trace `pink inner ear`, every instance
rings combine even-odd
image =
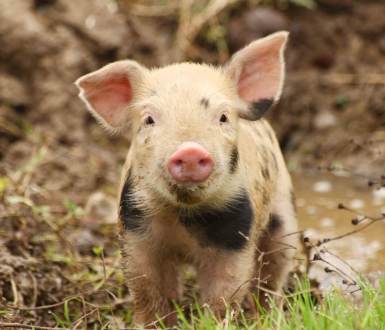
[[[244,62],[238,83],[238,93],[246,102],[255,102],[261,99],[276,99],[277,94],[280,92],[282,76],[282,64],[280,58],[280,44],[276,44],[254,49],[247,57]]]
[[[81,84],[84,89],[86,98],[95,112],[99,114],[108,123],[113,126],[117,126],[121,125],[124,118],[124,112],[132,98],[132,89],[128,78],[125,74],[120,76],[105,77],[97,81],[85,81]]]

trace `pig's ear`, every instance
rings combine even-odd
[[[79,78],[75,83],[79,90],[79,96],[85,103],[90,112],[108,129],[113,130],[117,130],[127,124],[129,117],[129,109],[140,87],[143,83],[144,77],[147,70],[136,62],[128,60],[114,62],[107,65],[98,70],[85,75]]]
[[[284,51],[288,36],[288,32],[282,31],[273,34],[269,36],[255,41],[234,54],[226,68],[227,73],[236,84],[237,91],[239,96],[247,105],[241,108],[239,112],[240,117],[250,120],[256,120],[262,117],[267,110],[276,102],[279,100],[282,90],[285,72]]]

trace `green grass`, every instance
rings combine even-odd
[[[319,303],[312,293],[308,281],[298,285],[297,290],[284,298],[284,309],[272,303],[270,312],[260,310],[260,316],[251,321],[242,311],[238,314],[233,310],[228,310],[223,320],[218,320],[208,309],[197,304],[192,308],[193,312],[188,313],[181,308],[177,306],[178,326],[172,329],[188,330],[247,329],[296,330],[348,330],[352,329],[363,330],[385,330],[385,277],[380,282],[379,287],[375,288],[365,282],[360,283],[362,289],[359,299],[354,299],[348,294],[340,290],[335,290],[325,294]],[[98,317],[87,324],[89,329],[137,329],[132,323],[132,311],[126,304],[126,307],[117,309],[111,308],[97,308]],[[82,319],[82,313],[79,307],[80,300],[75,298],[61,306],[61,310],[56,313],[51,313],[53,321],[62,329],[70,329],[78,320]],[[111,322],[113,317],[119,317],[120,325],[115,328]],[[168,329],[160,319],[157,324],[158,329]],[[91,309],[91,314],[95,314],[96,309]],[[82,323],[78,325],[86,325]]]
[[[327,293],[324,297],[321,303],[317,303],[311,293],[307,283],[302,285],[298,288],[298,292],[291,295],[285,299],[285,310],[274,305],[270,312],[261,311],[260,317],[254,321],[248,320],[242,313],[236,318],[229,310],[225,319],[220,322],[210,313],[204,313],[201,308],[197,308],[197,310],[192,317],[188,321],[181,310],[178,313],[179,322],[178,329],[239,329],[243,328],[250,329],[277,329],[288,330],[309,329],[320,330],[374,329],[376,330],[385,329],[385,277],[380,283],[380,288],[375,289],[368,284],[362,283],[362,298],[357,301],[337,290]]]
[[[260,310],[259,318],[251,319],[241,312],[237,314],[234,310],[228,310],[223,320],[216,319],[209,309],[196,304],[191,308],[194,312],[186,312],[180,307],[176,307],[177,311],[178,325],[173,329],[187,330],[246,329],[299,330],[346,330],[350,329],[365,330],[385,330],[385,277],[379,281],[379,285],[375,288],[363,280],[360,284],[362,289],[354,299],[347,293],[337,289],[324,294],[318,302],[311,290],[308,280],[301,282],[293,293],[283,298],[284,309],[272,303],[270,312]],[[60,329],[72,329],[75,325],[81,329],[136,329],[132,323],[132,315],[131,302],[126,302],[113,305],[97,305],[85,301],[81,296],[66,299],[60,306],[52,310],[46,310],[45,320],[52,326],[54,325]],[[167,329],[160,319],[157,324],[158,329]],[[7,313],[0,307],[0,329],[2,314]],[[125,297],[118,296],[114,297],[119,300]],[[119,324],[115,323],[118,318]]]

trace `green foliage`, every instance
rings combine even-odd
[[[385,330],[385,279],[384,277],[376,288],[362,280],[360,284],[362,291],[358,293],[358,299],[347,293],[337,289],[325,294],[321,302],[317,301],[314,296],[309,281],[299,281],[295,292],[283,298],[284,309],[270,300],[270,312],[259,308],[259,318],[249,319],[243,312],[237,313],[232,309],[227,310],[225,318],[221,320],[217,319],[207,306],[202,306],[195,302],[187,311],[180,306],[176,306],[176,313],[178,321],[177,329],[183,330],[256,329],[295,330],[343,330],[348,329]],[[70,328],[75,324],[83,319],[83,306],[88,306],[89,319],[88,328],[109,329],[114,319],[118,318],[126,328],[133,328],[131,304],[120,306],[106,305],[98,307],[75,297],[67,299],[55,312],[50,312],[53,320],[58,327]],[[166,329],[164,322],[160,319],[157,324],[157,328]],[[119,295],[114,299],[120,299]]]
[[[81,207],[74,202],[70,200],[68,200],[64,202],[64,206],[70,215],[75,218],[79,218],[84,215],[85,212],[84,211]]]
[[[1,197],[7,188],[9,184],[9,180],[8,177],[2,176],[0,176],[0,195]]]
[[[337,95],[334,102],[336,107],[341,109],[345,107],[349,102],[350,101],[348,96],[340,94],[341,95]]]
[[[226,328],[227,329],[260,329],[295,330],[299,329],[308,330],[334,330],[357,329],[385,329],[385,279],[382,279],[379,289],[365,283],[361,284],[363,288],[361,299],[355,300],[349,294],[345,294],[339,290],[335,290],[326,294],[322,302],[318,304],[312,294],[308,280],[299,284],[297,291],[293,294],[284,298],[285,306],[285,310],[274,304],[271,305],[271,312],[260,310],[260,317],[255,320],[248,320],[242,312],[238,318],[228,310],[225,320],[220,322],[208,311],[197,305],[195,313],[190,318],[186,318],[185,314],[180,307],[177,311],[179,321],[178,328],[182,330],[205,329],[213,330]]]
[[[103,247],[99,246],[96,246],[92,248],[92,252],[93,252],[95,256],[101,256],[103,253]]]

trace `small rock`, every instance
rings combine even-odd
[[[85,209],[86,212],[89,217],[96,221],[104,223],[117,223],[116,208],[116,204],[113,198],[108,196],[102,192],[96,192],[91,194],[86,204]]]
[[[331,183],[328,181],[317,181],[313,186],[313,191],[321,193],[325,193],[331,191],[332,187]]]
[[[83,254],[87,254],[91,252],[93,247],[98,246],[102,246],[103,244],[102,240],[95,235],[90,229],[86,228],[82,228],[82,229],[72,231],[69,236],[69,240],[73,243],[77,250],[78,251]]]
[[[353,199],[350,203],[350,207],[354,209],[359,209],[364,207],[364,201],[360,199]]]
[[[332,218],[326,217],[324,218],[322,218],[321,221],[321,226],[324,227],[330,227],[334,226],[334,220]]]
[[[314,124],[317,129],[323,129],[335,126],[337,122],[336,116],[331,112],[329,111],[321,111],[314,119]]]
[[[373,191],[373,195],[374,199],[379,200],[385,200],[385,187],[382,187],[378,189]]]

